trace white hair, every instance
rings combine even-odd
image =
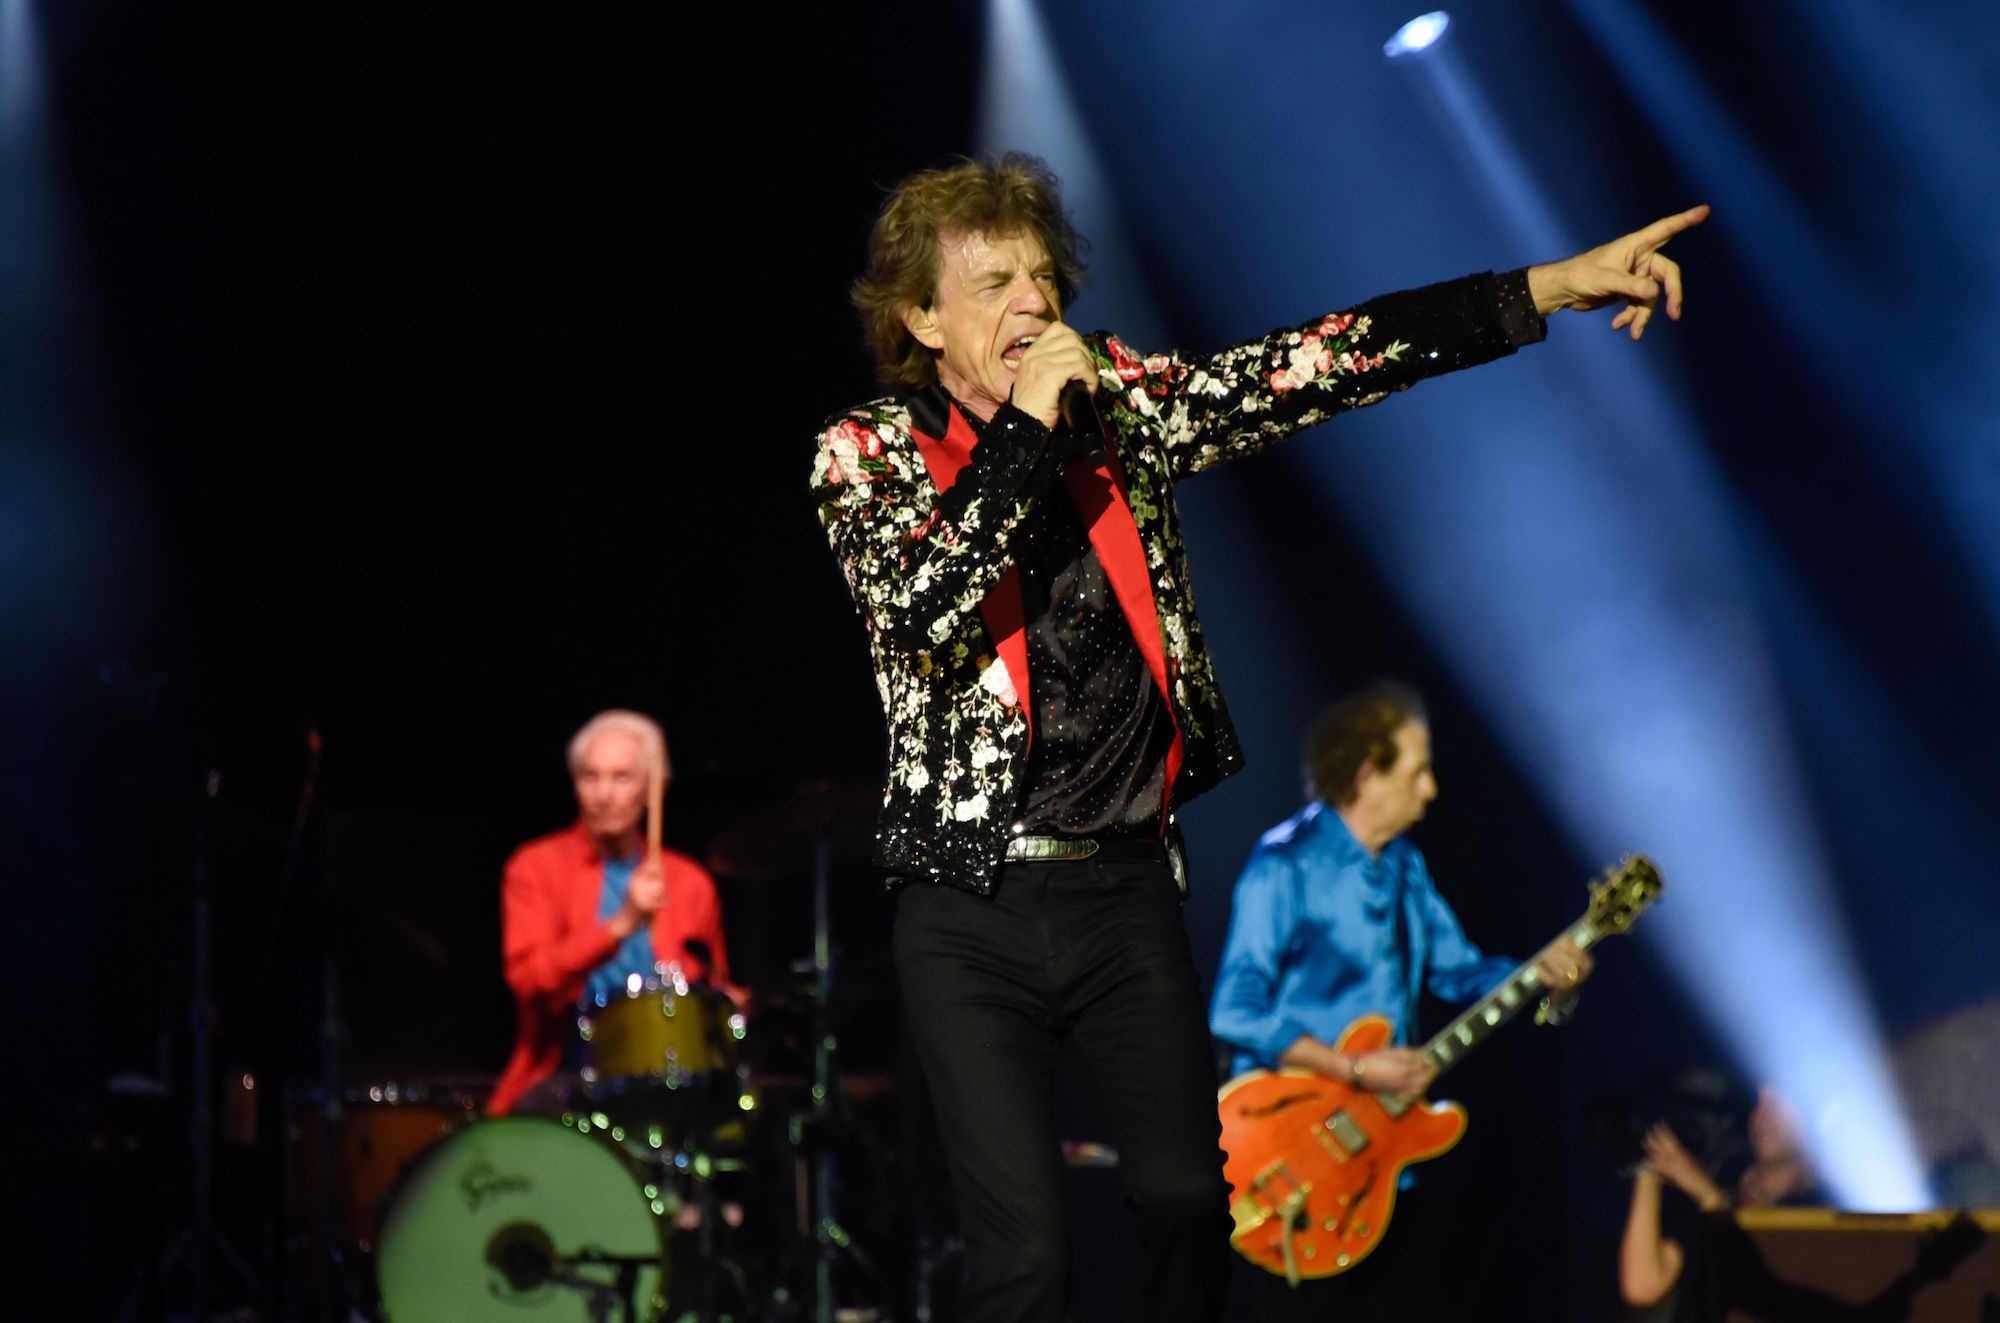
[[[662,729],[657,722],[635,710],[614,709],[598,713],[587,721],[570,740],[567,753],[568,768],[573,776],[577,773],[593,742],[602,734],[613,730],[625,732],[638,741],[648,767],[659,766],[663,783],[671,780],[672,769]]]

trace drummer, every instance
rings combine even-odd
[[[564,1111],[574,1079],[568,1068],[581,1065],[575,1025],[579,1008],[599,996],[621,996],[633,975],[650,980],[664,966],[675,967],[690,983],[708,983],[741,1003],[742,993],[730,984],[718,895],[711,875],[696,861],[673,850],[648,850],[649,779],[657,775],[662,792],[672,773],[659,724],[636,711],[608,710],[589,719],[570,741],[567,758],[580,816],[568,827],[517,848],[505,866],[503,882],[503,971],[517,1002],[517,1039],[511,1057],[486,1106],[489,1113]]]

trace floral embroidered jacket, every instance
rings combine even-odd
[[[968,455],[970,429],[953,428],[959,439],[919,436],[907,399],[882,398],[838,415],[821,432],[810,478],[820,517],[867,629],[889,733],[889,765],[875,853],[877,864],[903,875],[990,891],[1025,782],[1030,729],[1022,700],[1026,661],[1006,647],[1010,629],[1018,642],[1018,591],[1008,619],[1009,537],[1036,499],[1094,499],[1078,463],[1064,472],[1047,428],[1015,410],[1001,410]],[[1157,618],[1157,640],[1135,636],[1169,702],[1181,739],[1167,810],[1211,787],[1241,767],[1242,757],[1197,619],[1172,491],[1174,483],[1431,376],[1499,357],[1543,335],[1520,271],[1497,277],[1484,274],[1382,297],[1205,357],[1140,353],[1104,333],[1089,338],[1101,366],[1097,403],[1113,442],[1097,510],[1082,509],[1097,545],[1101,528],[1133,530],[1150,584],[1151,612],[1119,595],[1129,619]]]

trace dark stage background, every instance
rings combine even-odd
[[[816,424],[875,390],[845,296],[885,184],[973,146],[985,24],[976,6],[901,3],[734,18],[717,32],[681,11],[652,17],[213,7],[196,14],[97,0],[38,11],[57,244],[13,258],[63,276],[54,332],[17,309],[7,324],[3,720],[11,907],[3,987],[22,1024],[9,1069],[9,1233],[36,1247],[40,1288],[113,1317],[186,1225],[194,901],[203,880],[211,903],[218,1076],[255,1072],[265,1098],[258,1139],[217,1149],[221,1228],[268,1280],[284,1217],[273,1192],[283,1084],[312,1077],[323,957],[339,974],[354,1079],[493,1074],[513,1030],[498,966],[497,871],[512,846],[568,820],[563,741],[594,710],[631,705],[663,720],[675,755],[667,840],[700,855],[733,823],[812,777],[866,785],[881,773],[882,729],[864,644],[804,486]],[[1222,639],[1224,685],[1240,698],[1254,768],[1185,815],[1197,869],[1187,917],[1206,971],[1220,951],[1233,872],[1258,832],[1296,808],[1295,740],[1318,700],[1378,673],[1406,676],[1430,693],[1445,796],[1417,835],[1471,934],[1524,955],[1582,907],[1581,881],[1605,862],[1579,852],[1353,530],[1319,504],[1284,451],[1228,467],[1189,492],[1194,560],[1251,576],[1314,693],[1290,705],[1262,687],[1258,639]],[[1868,426],[1825,402],[1730,250],[1704,232],[1677,246],[1698,296],[1668,340],[1724,470],[1816,591],[1956,805],[1987,806],[2000,786],[1992,632],[1971,606],[1977,576],[1916,501],[1881,499]],[[1484,1319],[1611,1317],[1614,1243],[1625,1187],[1583,1123],[1589,1099],[1663,1068],[1726,1061],[1651,951],[1635,942],[1605,957],[1582,1023],[1560,1035],[1520,1028],[1452,1077],[1476,1124],[1431,1186],[1465,1225],[1462,1271]],[[913,1159],[922,1108],[898,1038],[878,877],[851,865],[837,874],[835,922],[854,973],[844,1035],[854,1069],[901,1085],[852,1163],[852,1220],[880,1239],[883,1281],[849,1288],[908,1305],[911,1226],[939,1214],[938,1167]],[[1047,10],[1085,110],[1100,119],[1143,269],[1179,343],[1210,348],[1269,328],[1220,324],[1180,288],[1146,200],[1166,189],[1111,104],[1136,77],[1112,36],[1135,15]],[[1990,857],[1898,853],[1923,822],[1867,823],[1867,774],[1815,742],[1809,699],[1782,716],[1828,765],[1811,789],[1831,818],[1842,901],[1863,917],[1910,905],[1944,868],[1977,888]],[[739,970],[781,1007],[809,944],[810,896],[803,879],[722,885]],[[1909,944],[1866,951],[1862,968],[1890,1028],[1907,1028],[1992,990],[1990,968],[1968,962],[1984,913],[1946,959]],[[1115,1318],[1130,1253],[1111,1174],[1077,1172],[1078,1318]],[[1761,104],[1723,5],[1655,15],[1698,50],[1775,148],[1822,148],[1805,111]],[[1612,190],[1628,224],[1686,205],[1699,188],[1664,166]],[[1369,287],[1296,290],[1296,318],[1459,269],[1384,269]],[[804,1069],[798,1018],[777,1014],[762,1049],[775,1072]],[[323,740],[311,828],[289,863],[310,730]],[[1190,189],[1235,188],[1256,209],[1260,180],[1189,166]],[[1648,132],[1610,85],[1595,89],[1611,134]],[[1078,1139],[1103,1138],[1087,1103],[1064,1112]],[[1991,447],[1992,420],[1974,418],[1965,444]],[[1230,253],[1267,274],[1283,252]],[[1563,317],[1554,336],[1610,333]],[[1397,182],[1363,179],[1353,208]],[[1340,446],[1340,421],[1302,445]]]

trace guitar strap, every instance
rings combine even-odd
[[[1404,870],[1398,870],[1395,880],[1395,890],[1392,904],[1393,924],[1392,943],[1403,968],[1404,1004],[1399,1010],[1397,1027],[1399,1045],[1403,1037],[1415,1035],[1418,1004],[1422,982],[1420,970],[1416,968],[1412,926],[1408,910],[1411,895]]]

